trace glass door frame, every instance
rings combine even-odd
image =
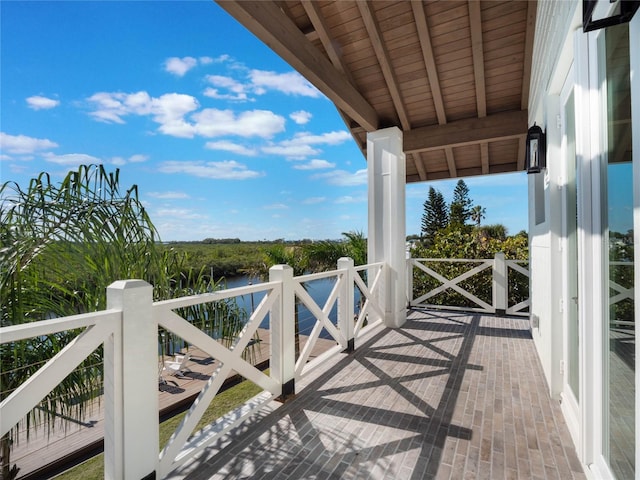
[[[582,436],[581,430],[580,395],[580,348],[582,341],[578,345],[577,358],[571,358],[571,345],[570,325],[573,308],[578,318],[578,327],[582,323],[579,318],[580,310],[576,303],[582,295],[579,294],[579,272],[581,263],[580,259],[581,251],[578,224],[582,209],[579,204],[575,184],[579,182],[579,166],[576,143],[577,127],[576,121],[579,117],[576,113],[576,95],[574,66],[571,65],[560,94],[561,152],[563,169],[562,176],[563,180],[562,205],[562,287],[563,361],[562,389],[561,393],[562,403],[562,409],[572,436],[576,445]],[[574,145],[573,152],[569,151],[567,140],[567,129],[569,122],[573,123],[573,137]],[[570,382],[571,369],[578,367],[578,391],[574,392]],[[571,112],[567,112],[567,104],[573,95],[573,107]],[[575,229],[573,241],[569,238],[571,229]],[[572,116],[571,120],[567,118],[567,114]],[[569,154],[573,154],[573,158],[569,158]],[[574,360],[577,365],[573,366]]]
[[[580,227],[586,232],[585,246],[591,257],[583,256],[579,262],[585,262],[585,272],[579,283],[593,293],[591,300],[586,299],[584,294],[580,300],[580,309],[589,308],[591,313],[587,316],[581,315],[585,321],[581,330],[584,334],[581,356],[584,374],[581,374],[582,428],[583,463],[589,465],[596,478],[615,479],[605,456],[606,442],[604,437],[608,429],[608,420],[603,413],[608,373],[604,368],[605,342],[609,342],[602,324],[603,318],[608,318],[609,294],[603,286],[608,285],[608,255],[604,255],[608,244],[605,234],[608,230],[603,221],[602,209],[607,205],[606,171],[607,163],[602,136],[607,127],[603,112],[602,94],[607,96],[600,83],[599,40],[606,30],[598,30],[586,34],[576,31],[576,60],[580,65],[576,80],[585,90],[583,97],[590,114],[582,117],[582,122],[577,124],[577,128],[583,131],[582,147],[587,154],[580,162],[585,172],[589,170],[590,180],[582,173],[581,180],[589,180],[591,220]],[[634,190],[633,194],[634,224],[634,262],[636,266],[640,265],[640,181],[640,14],[636,14],[629,24],[629,44],[630,49],[633,155],[633,167]],[[640,473],[640,396],[638,392],[640,383],[640,364],[636,348],[635,371],[635,475]],[[640,268],[634,268],[635,324],[640,325]],[[583,278],[591,274],[591,279]]]
[[[635,18],[630,22],[630,45],[632,112],[633,125],[632,132],[633,163],[634,199],[634,262],[636,267],[634,271],[634,282],[636,341],[635,383],[636,387],[635,410],[635,431],[636,449],[635,454],[636,476],[640,470],[640,391],[640,359],[638,354],[637,337],[637,328],[640,324],[640,13],[636,12]]]

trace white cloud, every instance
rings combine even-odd
[[[204,90],[203,94],[208,97],[221,100],[238,101],[245,101],[249,99],[245,93],[235,94],[236,95],[220,93],[218,89],[208,87]]]
[[[325,179],[329,184],[339,186],[350,186],[367,185],[367,169],[362,169],[353,173],[342,170],[335,170],[330,172],[318,174],[312,176],[313,179]]]
[[[247,92],[250,86],[244,84],[231,77],[218,75],[208,75],[206,78],[209,83],[215,87],[223,88],[232,92],[234,94],[220,94],[218,88],[207,88],[204,93],[204,95],[213,98],[233,100],[248,100]]]
[[[89,114],[97,120],[107,123],[117,123],[121,124],[125,123],[121,117],[132,114],[139,115],[147,115],[151,113],[153,100],[147,92],[142,91],[130,94],[119,92],[110,93],[108,92],[98,92],[87,99],[96,109]]]
[[[167,135],[184,138],[192,138],[197,135],[208,137],[231,135],[246,137],[257,136],[265,139],[285,130],[285,118],[267,110],[252,110],[236,113],[231,110],[205,109],[198,112],[199,104],[196,98],[189,95],[174,93],[165,94],[156,98],[150,96],[146,91],[129,94],[120,92],[110,93],[104,92],[96,93],[87,100],[96,108],[89,114],[97,120],[109,123],[124,123],[123,117],[130,115],[149,115],[160,125],[158,130]],[[185,118],[188,114],[192,114],[190,119]]]
[[[148,155],[139,154],[135,154],[135,155],[130,156],[128,160],[131,163],[140,163],[144,162],[148,160]]]
[[[232,58],[230,55],[226,54],[222,54],[214,58],[212,58],[213,63],[223,63],[228,62],[232,60]]]
[[[319,135],[306,132],[298,133],[291,139],[282,142],[283,145],[291,145],[312,144],[316,145],[320,144],[327,145],[338,145],[352,138],[347,131],[342,131],[335,131],[324,133]]]
[[[137,154],[126,158],[118,156],[119,157],[113,157],[110,159],[110,163],[117,166],[122,166],[131,163],[140,163],[145,161],[149,158],[147,155]]]
[[[17,175],[25,174],[29,171],[28,170],[25,164],[21,164],[11,163],[6,166],[1,167],[6,174],[6,168],[8,168],[10,172]],[[0,157],[0,161],[6,162],[9,159],[7,159]]]
[[[165,192],[148,192],[147,195],[153,198],[162,199],[183,199],[190,198],[189,195],[183,192],[173,191],[169,191]]]
[[[264,153],[284,156],[290,159],[303,159],[311,156],[320,154],[322,152],[313,145],[337,145],[346,141],[351,138],[348,132],[344,131],[333,131],[317,135],[307,132],[302,132],[295,135],[291,139],[282,141],[276,144],[266,146],[261,149]]]
[[[52,99],[42,96],[32,96],[25,99],[29,107],[34,110],[49,109],[54,108],[61,104],[59,100]]]
[[[301,111],[292,112],[289,116],[296,124],[303,125],[307,123],[311,120],[312,116],[312,114],[306,111],[300,110]]]
[[[162,209],[154,210],[153,215],[159,217],[174,217],[178,218],[182,220],[187,219],[200,219],[207,218],[205,215],[197,213],[192,210],[188,209],[168,208],[164,208]]]
[[[313,159],[307,163],[294,165],[293,169],[306,170],[316,170],[321,169],[334,168],[336,164],[335,163],[331,163],[325,160],[317,159]]]
[[[326,197],[312,197],[305,199],[302,203],[307,205],[314,204],[322,203],[326,201]]]
[[[289,206],[285,204],[281,203],[276,203],[278,204],[272,204],[263,206],[264,209],[281,209],[281,210],[285,209],[289,209]]]
[[[338,198],[333,202],[336,204],[343,204],[360,203],[367,202],[367,197],[365,196],[356,197],[352,196],[343,196]]]
[[[215,59],[211,57],[207,56],[202,56],[198,58],[198,59],[201,65],[207,65],[215,62]]]
[[[282,117],[270,111],[264,110],[254,110],[242,112],[237,114],[230,110],[205,109],[191,116],[196,122],[194,128],[198,134],[205,137],[213,137],[227,135],[235,135],[243,137],[248,137],[257,136],[263,138],[268,138],[285,130],[285,119]]]
[[[162,133],[173,136],[184,138],[192,138],[194,135],[194,126],[185,120],[184,116],[198,108],[198,103],[195,98],[184,94],[171,93],[163,95],[157,99],[154,99],[153,105],[154,121],[160,123],[159,129]]]
[[[210,86],[203,93],[209,97],[219,99],[241,101],[251,101],[251,95],[264,95],[270,91],[274,91],[290,95],[317,98],[323,94],[297,72],[293,71],[281,73],[255,69],[248,69],[244,64],[237,62],[227,55],[222,55],[209,63],[226,63],[227,75],[217,74],[207,75],[206,79]],[[304,117],[300,117],[302,123],[309,122]],[[300,112],[307,115],[307,112]]]
[[[211,162],[195,161],[167,161],[160,165],[159,171],[163,173],[180,173],[200,177],[214,179],[237,180],[243,180],[263,176],[264,174],[260,172],[250,170],[244,165],[234,161]]]
[[[318,155],[321,151],[308,145],[290,145],[286,146],[279,144],[281,145],[274,145],[266,146],[261,148],[262,152],[274,155],[281,155],[287,158],[294,159],[302,159],[314,155]]]
[[[0,131],[0,148],[3,152],[13,154],[32,154],[40,150],[46,150],[58,147],[58,144],[47,139],[42,139],[20,135],[10,135]]]
[[[272,89],[290,95],[303,96],[317,98],[322,94],[309,82],[297,72],[277,73],[272,71],[256,70],[251,70],[249,74],[250,79],[256,93],[263,93],[265,89]]]
[[[165,192],[150,192],[146,194],[153,198],[158,198],[162,200],[176,200],[184,198],[189,198],[189,195],[183,192],[176,192],[169,191]]]
[[[198,60],[192,57],[185,57],[181,58],[175,57],[169,57],[165,62],[165,70],[168,72],[181,77],[185,75],[189,70],[197,66]]]
[[[240,144],[235,143],[228,141],[223,140],[217,141],[206,142],[205,148],[213,150],[217,150],[226,151],[237,154],[247,156],[254,156],[257,154],[257,150],[245,146]]]
[[[46,153],[48,154],[43,155],[46,161],[60,165],[70,167],[74,167],[82,165],[95,164],[101,164],[104,162],[102,160],[96,157],[86,154],[77,153],[57,155],[50,153]]]

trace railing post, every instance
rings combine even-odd
[[[406,286],[407,290],[406,294],[407,300],[407,304],[408,308],[411,308],[413,299],[413,262],[411,254],[411,250],[409,247],[406,252],[406,256],[407,268],[406,266],[407,274],[407,282]]]
[[[157,325],[152,316],[152,286],[140,279],[113,282],[107,289],[107,308],[122,311],[120,327],[109,341],[105,342],[104,354],[105,436],[104,440],[105,460],[105,479],[120,480],[154,478],[159,459],[158,384],[158,367]]]
[[[503,315],[506,313],[508,302],[508,295],[507,266],[504,252],[497,252],[494,257],[493,272],[493,306],[496,314]]]
[[[354,262],[353,258],[343,257],[337,261],[337,268],[340,270],[345,270],[342,290],[338,299],[338,326],[347,341],[346,352],[353,352],[355,348],[354,339],[354,282],[353,275],[355,275],[354,268]]]
[[[271,312],[271,349],[270,374],[281,386],[281,401],[295,394],[295,300],[293,270],[289,265],[277,265],[270,268],[269,273],[269,281],[281,283],[281,291],[280,300],[273,305]]]

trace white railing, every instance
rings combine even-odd
[[[527,294],[517,303],[510,301],[510,271],[516,272],[529,279],[529,271],[526,267],[528,261],[506,260],[503,253],[497,253],[493,259],[444,259],[408,258],[408,301],[410,306],[417,307],[444,308],[463,311],[476,311],[486,313],[498,313],[514,315],[528,316],[528,309],[530,302],[527,284]],[[491,270],[491,299],[479,297],[461,286],[464,281],[479,282],[480,274],[488,275],[487,270]],[[437,287],[425,292],[414,298],[414,270],[421,272],[440,283]],[[468,301],[472,306],[449,305],[435,304],[432,300],[448,290],[455,292]],[[453,268],[456,277],[448,278],[437,271],[435,265],[444,265],[446,264],[454,265],[459,264],[460,268]]]
[[[308,339],[297,360],[295,370],[295,378],[299,379],[316,366],[322,363],[326,357],[331,356],[341,350],[353,350],[354,346],[353,341],[364,333],[366,329],[376,327],[381,323],[384,316],[377,297],[381,291],[382,278],[384,269],[383,262],[354,268],[353,260],[345,258],[338,261],[338,270],[301,276],[293,279],[295,297],[315,316],[315,322]],[[323,306],[319,306],[305,288],[305,283],[336,277],[334,285]],[[336,346],[313,360],[307,361],[323,329],[336,341]],[[333,324],[329,317],[329,313],[338,303],[338,318],[337,325]],[[354,294],[358,290],[362,306],[359,312],[354,305]],[[362,271],[370,281],[369,285],[365,284],[361,274]]]
[[[633,282],[633,276],[634,262],[626,261],[611,261],[609,264],[609,288],[610,290],[609,305],[611,307],[626,300],[632,302],[634,301],[634,286],[626,287],[617,282],[612,279],[614,277],[613,272],[625,268],[629,270],[627,276],[631,283]],[[635,324],[633,318],[623,319],[613,318],[610,323],[617,326],[632,326]]]
[[[70,330],[85,329],[56,355],[50,359],[35,373],[8,396],[1,404],[0,427],[0,436],[4,435],[32,410],[94,350],[115,336],[120,336],[119,322],[121,313],[115,309],[98,312],[17,325],[0,329],[1,344],[9,344],[32,338],[50,335]],[[104,377],[114,374],[105,367]]]
[[[47,396],[57,385],[100,345],[104,345],[105,479],[163,478],[254,412],[262,408],[273,399],[295,393],[295,381],[330,355],[355,349],[355,339],[381,323],[383,315],[382,281],[385,265],[381,263],[354,268],[352,259],[340,259],[337,271],[294,277],[291,267],[279,264],[270,270],[269,282],[158,302],[152,302],[152,286],[140,280],[115,281],[107,290],[107,310],[99,312],[0,328],[0,343],[4,344],[74,329],[85,329],[74,340],[43,366],[0,404],[0,435],[7,433]],[[219,361],[220,365],[205,384],[190,409],[162,451],[158,453],[158,328],[166,329]],[[235,341],[227,348],[175,313],[177,309],[256,293],[265,294]],[[222,420],[192,435],[194,428],[232,370],[262,388],[262,393]],[[270,372],[268,376],[241,357],[243,351],[267,316],[271,337]],[[295,298],[306,306],[316,319],[311,334],[296,363],[295,352]],[[304,289],[305,282],[336,277],[335,285],[321,308]],[[323,328],[335,341],[337,346],[309,362],[310,352]],[[330,320],[329,313],[336,303],[338,312],[336,325]],[[357,291],[361,299],[361,310],[354,307],[354,296]]]
[[[278,369],[272,369],[272,373],[269,377],[241,357],[242,353],[268,313],[275,313],[274,305],[282,299],[282,285],[277,281],[245,287],[241,287],[153,303],[153,315],[159,326],[173,333],[211,357],[219,361],[220,365],[205,384],[188,412],[160,454],[157,470],[158,477],[162,478],[208,445],[221,435],[266,403],[282,393]],[[210,302],[219,301],[234,297],[264,292],[265,296],[252,314],[241,332],[230,347],[226,347],[175,313],[174,309]],[[253,401],[250,409],[245,409],[242,415],[238,415],[233,422],[227,422],[223,428],[200,431],[191,437],[192,433],[213,399],[232,370],[261,387],[266,394],[261,396],[262,402]],[[280,322],[272,317],[273,331],[279,327]]]

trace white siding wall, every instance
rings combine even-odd
[[[576,1],[558,1],[540,0],[538,6],[529,105],[529,125],[536,123],[546,130],[548,146],[547,153],[547,171],[543,174],[531,175],[529,179],[529,217],[532,313],[538,320],[538,327],[531,329],[552,396],[558,396],[562,389],[563,336],[561,302],[563,287],[562,254],[560,250],[563,235],[562,212],[562,187],[564,170],[561,146],[562,136],[557,120],[560,110],[560,92],[572,62],[573,53],[572,32],[580,23],[580,3]]]
[[[538,5],[531,75],[529,106],[529,119],[533,122],[537,116],[543,114],[538,110],[544,104],[549,93],[555,70],[564,53],[564,47],[574,19],[574,15],[577,11],[581,11],[580,2],[576,0],[567,1],[549,0],[539,0]]]

